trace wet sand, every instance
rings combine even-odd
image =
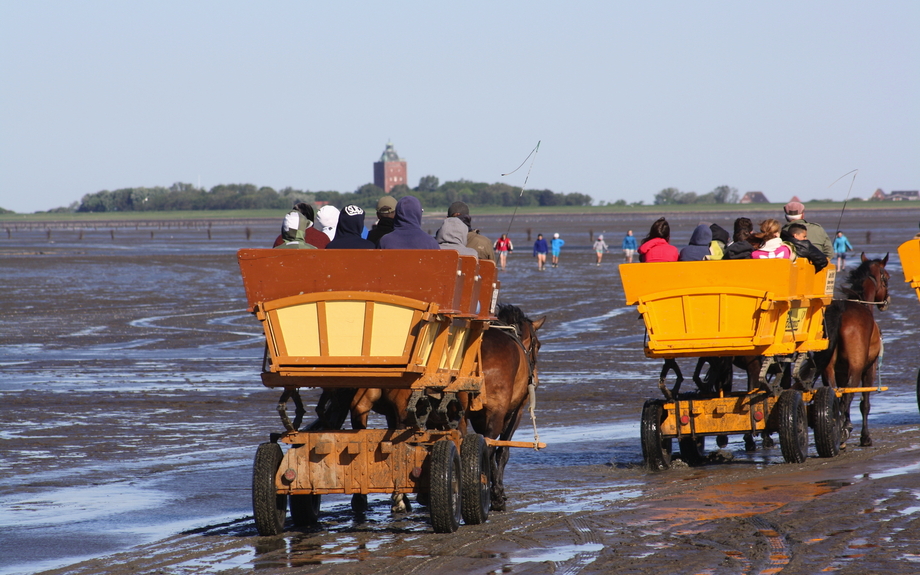
[[[114,242],[108,230],[66,233],[21,232],[0,241],[0,371],[0,573],[360,573],[759,573],[769,568],[781,573],[915,573],[920,571],[920,487],[920,433],[915,384],[920,355],[914,342],[920,303],[901,278],[896,246],[916,233],[917,210],[847,211],[841,225],[856,248],[877,256],[891,251],[892,307],[875,314],[887,343],[881,373],[889,391],[874,395],[870,425],[875,445],[861,449],[854,438],[840,457],[820,460],[812,447],[804,465],[784,464],[778,447],[746,453],[739,435],[707,465],[652,474],[644,471],[638,438],[641,403],[657,395],[658,362],[642,355],[642,326],[633,307],[625,307],[617,272],[619,239],[628,227],[641,237],[655,216],[517,216],[510,234],[517,247],[502,278],[502,300],[519,305],[532,317],[548,316],[541,337],[537,424],[546,451],[514,450],[506,475],[510,510],[450,535],[432,534],[424,508],[391,517],[387,498],[371,497],[371,511],[360,521],[351,514],[348,498],[324,497],[321,525],[271,538],[257,537],[251,518],[249,485],[254,447],[280,428],[275,408],[278,392],[262,388],[258,377],[263,341],[257,322],[245,312],[235,249],[270,244],[276,233],[274,222],[251,224],[252,238],[246,241],[242,225],[204,230],[176,230],[151,237],[148,231],[118,230]],[[567,240],[559,268],[537,273],[525,235],[558,232]],[[676,245],[685,243],[701,214],[670,216]],[[597,267],[588,233],[603,233],[613,249]],[[493,240],[507,229],[507,217],[474,219]],[[839,213],[811,217],[833,230]],[[515,439],[533,437],[526,415]],[[715,220],[729,228],[734,214]]]

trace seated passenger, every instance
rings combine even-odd
[[[381,238],[379,244],[382,249],[440,249],[438,242],[421,229],[422,213],[422,208],[419,200],[413,196],[404,196],[398,200],[395,211],[394,230]]]
[[[778,221],[774,219],[768,219],[761,222],[760,227],[761,233],[751,235],[761,246],[752,252],[752,259],[792,259],[792,251],[782,240],[779,236],[781,227]]]
[[[813,264],[816,272],[825,268],[829,264],[827,256],[807,239],[808,228],[803,224],[799,222],[794,222],[781,232],[781,238],[792,246],[796,255],[805,258]]]
[[[712,241],[712,232],[710,228],[707,224],[699,224],[694,230],[690,239],[689,245],[681,249],[679,254],[678,261],[703,261],[709,258],[711,254],[710,249],[710,245]]]
[[[653,223],[648,234],[643,240],[638,250],[640,255],[640,262],[673,262],[678,260],[679,253],[677,248],[669,244],[670,234],[670,228],[666,218],[662,217]]]
[[[735,219],[734,226],[733,242],[726,247],[724,259],[734,260],[735,259],[751,259],[754,248],[749,240],[753,230],[753,225],[750,219],[745,217]]]
[[[331,205],[324,205],[316,213],[315,226],[320,231],[326,235],[330,241],[334,239],[339,215],[339,210],[335,207]]]
[[[365,213],[363,209],[355,205],[348,205],[339,213],[335,236],[328,244],[326,249],[375,249],[375,243],[361,237],[364,227]]]
[[[712,241],[710,244],[710,255],[708,259],[715,261],[724,259],[725,250],[730,242],[729,232],[717,224],[714,223],[709,226],[712,233]]]
[[[298,211],[292,211],[285,216],[282,227],[282,234],[283,243],[274,247],[277,249],[316,249],[316,247],[305,242],[304,237],[304,232],[307,227],[308,220],[303,214]]]
[[[453,249],[457,251],[462,255],[470,255],[479,257],[476,249],[466,246],[467,237],[469,232],[469,228],[460,218],[454,217],[448,217],[444,221],[440,229],[436,232],[435,237],[441,249]]]

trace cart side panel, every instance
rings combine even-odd
[[[920,238],[916,238],[905,242],[899,246],[898,251],[905,279],[915,290],[920,300]]]
[[[244,249],[237,252],[250,312],[259,303],[302,294],[331,291],[361,291],[382,292],[438,304],[441,309],[459,311],[463,280],[459,274],[461,258],[476,261],[472,256],[460,256],[455,250],[300,250]]]

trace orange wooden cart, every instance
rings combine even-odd
[[[477,524],[486,520],[490,503],[487,445],[497,443],[476,434],[461,435],[462,405],[471,410],[482,409],[481,338],[493,317],[499,284],[494,263],[448,250],[292,250],[246,249],[237,252],[249,308],[261,322],[267,342],[261,375],[264,386],[284,389],[278,408],[285,430],[258,447],[254,465],[253,498],[255,521],[261,535],[277,534],[283,529],[288,500],[295,525],[316,522],[322,494],[428,493],[433,529],[439,532],[453,532],[461,521]],[[411,389],[409,411],[415,425],[406,430],[298,430],[304,411],[297,392],[300,387]],[[450,421],[447,426],[428,430],[425,416],[436,411]],[[293,398],[298,411],[293,423],[286,413],[286,403]],[[530,447],[534,444],[502,442]],[[284,452],[279,443],[290,446]]]
[[[807,453],[809,424],[814,428],[816,447],[820,456],[835,456],[839,450],[838,402],[841,393],[867,391],[863,388],[842,390],[829,387],[812,388],[813,373],[808,374],[809,353],[828,348],[823,326],[823,312],[833,296],[835,269],[832,265],[817,273],[808,261],[778,259],[626,264],[619,267],[628,305],[637,305],[646,327],[645,354],[652,358],[758,356],[764,358],[758,387],[741,392],[671,393],[664,387],[665,399],[649,399],[642,410],[641,442],[646,465],[653,471],[669,468],[672,439],[678,440],[682,457],[691,464],[702,461],[703,437],[778,431],[783,458],[788,462],[804,462]],[[779,376],[769,380],[769,369],[779,363],[788,363],[794,385],[781,390]]]

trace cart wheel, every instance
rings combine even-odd
[[[294,524],[299,527],[317,524],[320,511],[321,499],[321,495],[315,494],[291,494],[289,498],[290,513]]]
[[[788,389],[783,391],[776,403],[777,417],[781,451],[784,459],[788,463],[801,463],[805,461],[807,454],[808,437],[807,416],[805,405],[800,390]]]
[[[839,453],[841,439],[840,435],[839,400],[833,388],[829,387],[821,387],[816,390],[811,407],[813,419],[814,436],[816,449],[820,457],[836,457]]]
[[[483,436],[478,434],[468,434],[463,439],[460,450],[461,468],[461,497],[463,521],[469,525],[485,523],[488,518],[491,502],[490,490],[491,482],[491,470],[488,446]]]
[[[681,438],[678,443],[681,457],[689,466],[698,466],[703,464],[706,460],[705,447],[705,437],[701,437],[694,438],[690,436],[686,436]]]
[[[275,484],[275,476],[283,458],[282,448],[276,443],[262,443],[258,447],[255,457],[253,469],[252,491],[253,513],[257,530],[260,536],[271,536],[278,535],[283,531],[287,504],[287,496],[277,494]]]
[[[461,501],[460,488],[461,470],[460,457],[453,441],[444,439],[434,443],[430,458],[431,462],[430,483],[430,508],[431,520],[434,531],[438,533],[452,533],[458,529],[461,518]]]
[[[665,419],[662,404],[659,400],[647,400],[643,407],[641,422],[641,442],[643,457],[647,467],[652,471],[659,471],[670,468],[671,456],[671,439],[662,439],[660,424]]]

